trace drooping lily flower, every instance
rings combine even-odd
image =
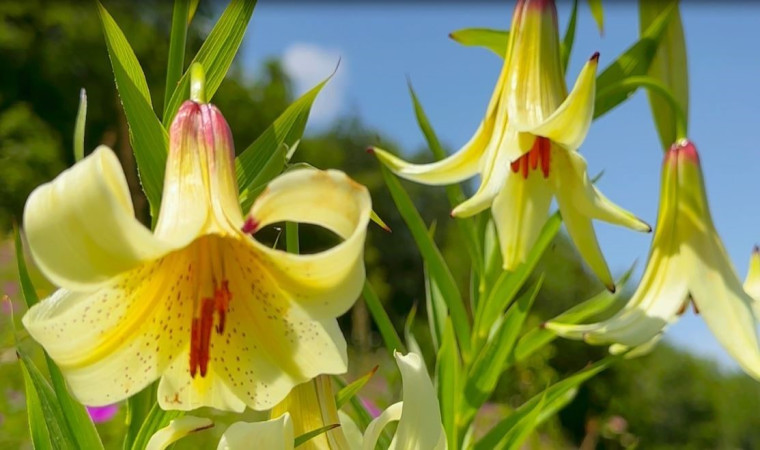
[[[368,191],[341,172],[305,169],[288,172],[271,182],[244,219],[238,199],[232,138],[227,123],[217,108],[202,101],[185,101],[171,126],[162,204],[154,234],[135,220],[125,177],[113,151],[101,146],[88,157],[32,193],[26,205],[24,223],[32,255],[44,274],[61,288],[26,314],[22,323],[61,368],[74,394],[82,403],[95,406],[110,404],[131,396],[159,378],[158,401],[162,408],[188,410],[203,406],[240,411],[246,407],[268,409],[283,399],[292,387],[318,375],[344,373],[347,366],[346,344],[335,318],[350,308],[359,294],[364,281],[363,248],[371,207]],[[344,241],[332,248],[315,254],[295,255],[267,247],[249,235],[262,227],[282,221],[313,223],[336,233]]]
[[[225,450],[250,448],[250,441],[239,436],[272,436],[274,440],[262,442],[260,437],[255,438],[260,448],[292,450],[295,431],[301,434],[340,422],[341,427],[328,431],[326,438],[318,436],[298,447],[325,450],[373,450],[385,426],[394,421],[400,422],[389,448],[393,450],[438,450],[448,448],[442,424],[437,397],[421,356],[415,353],[404,355],[396,353],[395,358],[402,375],[403,391],[403,401],[391,405],[369,424],[363,436],[348,416],[336,411],[334,396],[326,377],[296,388],[291,394],[294,398],[288,399],[276,408],[273,414],[282,413],[287,420],[273,419],[267,422],[239,424],[233,432],[232,440],[241,443],[236,446],[228,445]]]
[[[556,198],[568,231],[586,262],[608,288],[614,289],[614,283],[597,242],[591,219],[597,219],[643,231],[649,231],[650,227],[630,213],[613,204],[594,187],[588,176],[586,162],[577,152],[587,133],[593,116],[598,52],[593,55],[582,70],[573,89],[568,95],[560,60],[557,14],[554,2],[549,0],[519,0],[515,10],[504,64],[482,122],[471,139],[459,151],[439,162],[418,165],[406,162],[381,149],[373,149],[380,160],[401,177],[425,184],[444,185],[460,182],[479,174],[482,181],[476,193],[452,211],[453,217],[468,217],[490,207],[497,228],[505,270],[512,270],[526,258],[547,218],[552,197]]]
[[[657,224],[651,247],[648,263],[639,286],[625,307],[608,320],[588,325],[571,325],[549,322],[546,327],[565,337],[583,339],[592,344],[616,344],[612,350],[618,351],[648,343],[655,339],[686,310],[690,302],[703,318],[718,341],[749,375],[760,379],[760,347],[756,333],[752,299],[743,289],[713,224],[709,209],[697,150],[689,140],[683,140],[672,146],[665,156],[662,177],[661,194]]]

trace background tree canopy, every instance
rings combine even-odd
[[[27,195],[39,184],[49,180],[73,162],[71,143],[80,87],[86,88],[88,96],[86,152],[103,143],[115,148],[128,172],[138,217],[146,218],[146,204],[137,182],[126,123],[115,87],[96,11],[92,2],[32,0],[0,3],[0,175],[0,231],[5,235],[21,216]],[[620,363],[588,382],[557,420],[546,425],[539,444],[550,447],[615,448],[760,448],[760,387],[743,374],[722,372],[716,364],[695,357],[662,343],[648,356]],[[424,301],[423,269],[415,245],[384,187],[376,162],[363,151],[369,145],[377,145],[427,160],[431,157],[426,149],[400,149],[380,130],[368,129],[357,116],[344,117],[319,134],[310,134],[300,143],[294,159],[321,168],[339,168],[370,188],[376,212],[393,228],[390,234],[372,225],[366,251],[368,274],[399,331],[412,305]],[[256,138],[294,99],[291,83],[279,62],[272,59],[252,75],[237,64],[212,100],[226,116],[239,149]],[[155,106],[163,104],[165,66],[171,10],[170,2],[122,2],[107,2],[107,6],[127,36],[145,70]],[[567,239],[560,234],[540,263],[549,275],[536,304],[532,325],[549,318],[603,289],[587,273]],[[533,358],[507,373],[498,389],[506,404],[518,404],[541,390],[558,375],[569,374],[607,351],[581,343],[558,340],[544,350],[546,358]],[[454,231],[444,190],[405,183],[427,223],[436,223],[436,239],[464,290],[469,276]],[[14,357],[0,358],[0,378],[5,382],[0,397],[0,448],[16,448],[26,440],[24,421],[23,403],[15,397],[23,390]],[[365,351],[379,348],[381,344],[362,301],[340,321],[355,346]],[[14,298],[12,258],[0,255],[0,288]],[[317,248],[330,238],[308,228],[302,240],[305,247]],[[0,317],[0,349],[12,346],[7,317]],[[189,50],[194,53],[201,41],[201,27],[190,27]],[[421,345],[426,345],[427,330],[422,324],[414,328]],[[210,16],[206,2],[202,2],[199,19]]]

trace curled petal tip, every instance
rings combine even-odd
[[[375,153],[375,148],[373,147],[367,147],[366,149],[366,153],[371,154],[369,155],[374,155]]]
[[[241,232],[248,234],[252,234],[256,232],[258,230],[259,224],[253,217],[248,217],[241,228]]]
[[[539,329],[546,329],[547,327],[547,322],[543,322],[539,324]]]
[[[755,254],[759,254],[760,252],[760,246],[757,244],[755,244],[753,248],[753,253]]]
[[[611,294],[616,292],[616,287],[614,283],[613,284],[609,284],[605,286]]]
[[[590,61],[598,62],[600,55],[601,54],[597,51],[591,56]]]

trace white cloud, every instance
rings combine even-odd
[[[340,59],[340,67],[335,75],[322,90],[314,104],[310,115],[309,124],[319,126],[327,124],[339,114],[343,105],[345,91],[347,68],[345,58],[341,59],[341,54],[338,50],[324,48],[314,44],[306,43],[293,43],[285,51],[282,58],[283,69],[293,81],[297,96],[303,94],[330,75],[335,69]]]

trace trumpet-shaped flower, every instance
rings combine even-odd
[[[708,205],[697,150],[690,141],[683,140],[671,147],[664,159],[661,193],[657,224],[646,268],[639,286],[625,307],[608,320],[593,324],[575,325],[548,323],[546,327],[565,337],[583,339],[592,344],[617,343],[613,350],[618,351],[648,343],[659,336],[667,325],[677,320],[691,302],[720,343],[748,374],[760,380],[760,348],[756,333],[752,299],[744,291],[714,227]]]
[[[760,318],[760,247],[755,246],[752,253],[746,278],[743,286],[746,292],[755,300],[754,304]]]
[[[465,218],[490,207],[497,229],[505,269],[512,270],[526,258],[548,216],[551,200],[555,197],[569,233],[584,259],[607,287],[614,290],[613,280],[598,244],[591,220],[597,219],[643,231],[649,231],[650,227],[630,213],[612,203],[594,187],[587,173],[587,163],[577,152],[587,133],[593,117],[598,52],[592,56],[581,71],[573,89],[568,95],[561,66],[556,8],[552,0],[519,0],[515,10],[504,64],[482,122],[469,142],[448,158],[429,164],[410,164],[380,149],[373,149],[379,159],[401,177],[425,184],[442,185],[456,183],[480,174],[481,182],[476,194],[452,210],[452,216]]]
[[[335,318],[347,310],[357,298],[364,280],[363,247],[371,206],[368,191],[340,172],[305,169],[288,172],[270,183],[244,219],[238,199],[232,138],[226,121],[214,105],[185,101],[171,126],[162,203],[154,234],[135,220],[124,174],[113,151],[103,146],[54,180],[31,193],[23,216],[31,253],[44,274],[62,288],[25,314],[23,324],[61,368],[75,396],[86,405],[107,405],[130,396],[160,377],[158,401],[162,408],[187,410],[205,406],[241,411],[247,406],[257,409],[269,408],[284,398],[292,387],[319,374],[343,373],[346,369],[346,345]],[[297,255],[273,249],[252,238],[249,234],[269,224],[286,221],[312,223],[330,230],[344,240],[333,248],[315,254]]]
[[[280,414],[279,419],[255,423],[241,423],[225,432],[227,442],[240,443],[218,448],[228,450],[250,448],[250,440],[245,437],[271,436],[271,441],[262,441],[261,437],[256,438],[260,447],[275,450],[293,450],[294,432],[301,434],[327,426],[340,423],[341,427],[328,431],[325,436],[317,436],[306,443],[307,448],[323,450],[373,450],[385,426],[394,421],[400,422],[389,448],[393,450],[436,450],[448,448],[442,424],[437,397],[421,356],[415,353],[404,355],[396,353],[395,358],[402,375],[403,391],[403,401],[391,405],[369,424],[363,436],[348,416],[337,412],[329,379],[322,377],[308,384],[297,387],[291,394],[293,398],[288,399],[272,411],[273,415]]]

